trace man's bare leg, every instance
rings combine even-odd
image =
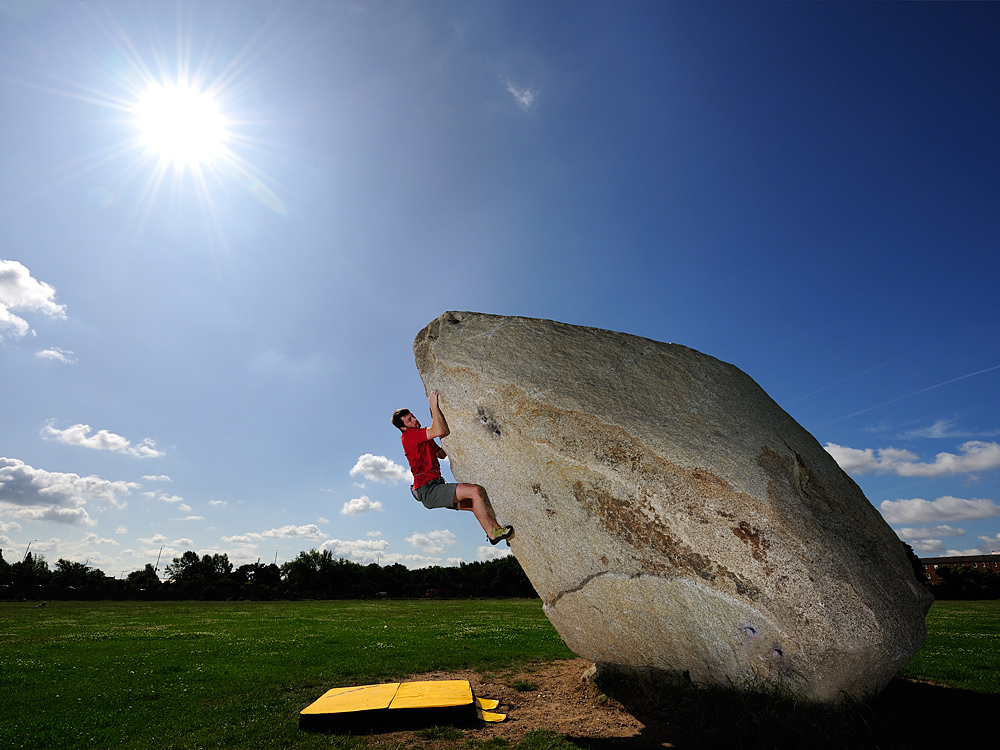
[[[473,512],[488,537],[493,538],[495,529],[500,526],[491,512],[486,501],[486,490],[478,485],[467,483],[458,483],[456,490],[456,507],[461,510],[469,510]]]

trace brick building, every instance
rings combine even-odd
[[[994,573],[1000,573],[1000,552],[995,552],[985,555],[920,558],[920,562],[924,568],[926,579],[932,584],[942,583],[942,579],[938,576],[937,571],[939,567],[948,566],[961,566],[990,571]]]

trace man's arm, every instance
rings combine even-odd
[[[450,431],[445,418],[438,404],[438,391],[432,390],[429,395],[428,400],[432,417],[432,423],[430,427],[426,429],[426,439],[429,440],[449,435]]]

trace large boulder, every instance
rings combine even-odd
[[[452,433],[444,440],[456,479],[484,485],[500,522],[516,525],[511,548],[543,601],[546,614],[572,651],[606,668],[660,672],[749,689],[777,686],[804,698],[822,701],[864,697],[880,691],[917,650],[925,635],[924,617],[932,598],[917,581],[902,544],[861,491],[819,444],[738,368],[685,347],[614,332],[535,319],[450,311],[427,325],[414,340],[415,360],[427,390],[437,389]]]

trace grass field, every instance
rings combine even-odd
[[[543,615],[538,600],[453,601],[207,602],[53,602],[41,609],[33,603],[0,603],[0,748],[157,748],[361,748],[367,741],[298,731],[296,714],[329,687],[383,681],[416,672],[470,668],[484,672],[572,656]],[[876,708],[854,707],[848,721],[854,739],[877,723],[881,737],[894,734],[892,722],[906,723],[926,699],[939,705],[947,697],[979,696],[1000,703],[1000,602],[936,602],[928,619],[929,639],[903,675],[953,685],[965,690],[912,693],[903,681],[895,681]],[[788,717],[769,714],[795,712],[784,704],[729,705],[732,699],[698,695],[676,697],[659,710],[675,711],[674,720],[704,725],[700,735],[731,732],[724,723],[758,721],[787,733]],[[540,734],[531,750],[573,746],[558,737]],[[799,733],[819,727],[842,746],[843,738],[826,727],[844,717],[825,718]]]
[[[985,601],[938,601],[932,607],[927,618],[928,635],[920,650],[903,672],[904,677],[945,684],[981,693],[1000,694],[1000,600]]]
[[[33,604],[0,603],[0,748],[245,748],[330,747],[330,738],[298,731],[296,714],[331,686],[382,681],[420,671],[467,668],[486,670],[521,662],[572,656],[543,615],[538,600],[455,601],[204,602],[114,603],[53,602],[41,609]]]

